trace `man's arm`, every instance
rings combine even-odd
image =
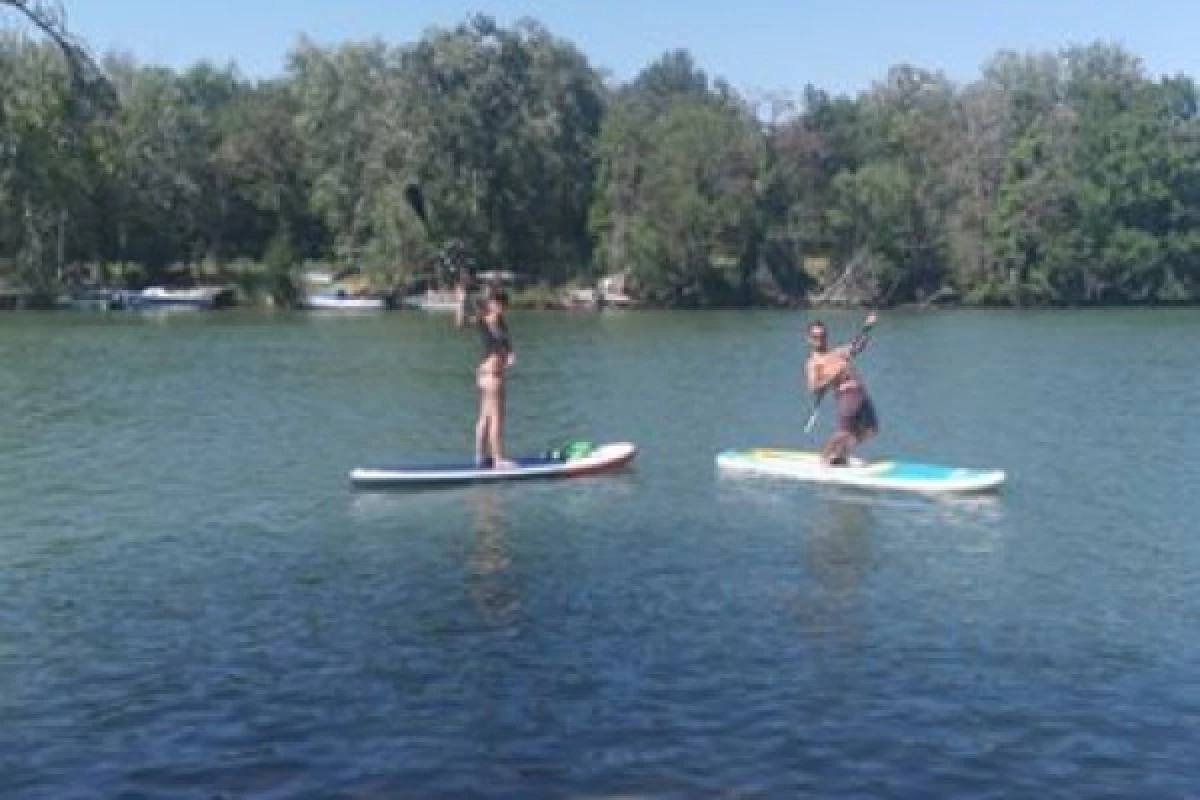
[[[812,393],[816,393],[824,388],[819,385],[819,378],[816,363],[816,359],[810,357],[805,364],[805,378],[808,391]]]
[[[824,387],[817,388],[817,372],[815,364],[815,359],[810,357],[806,363],[805,372],[806,383],[808,390],[812,393],[813,399],[812,411],[804,428],[806,434],[811,431],[816,421],[820,405],[826,390]]]

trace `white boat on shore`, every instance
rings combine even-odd
[[[631,280],[627,273],[621,272],[607,275],[601,278],[597,285],[597,289],[600,296],[600,303],[603,307],[619,309],[627,309],[636,306],[636,299],[630,294]]]
[[[154,286],[129,294],[128,299],[128,307],[135,310],[158,311],[204,311],[233,305],[235,299],[233,289],[229,287],[168,288],[159,286]]]
[[[406,307],[424,311],[439,312],[455,312],[460,308],[461,302],[456,290],[437,290],[429,289],[422,293],[403,297],[401,302]]]
[[[301,299],[300,307],[309,310],[373,311],[386,309],[387,303],[384,297],[369,295],[357,295],[349,293],[342,289],[328,289],[308,294]]]

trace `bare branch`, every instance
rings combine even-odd
[[[54,0],[0,0],[0,9],[7,7],[13,8],[47,36],[61,51],[67,63],[71,78],[73,99],[83,102],[88,107],[83,110],[110,111],[116,107],[116,94],[111,84],[87,51],[86,47],[68,29],[66,12],[62,5]]]

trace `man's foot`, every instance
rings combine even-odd
[[[475,462],[477,468],[482,469],[490,467],[492,464],[492,459],[489,457],[476,455]]]

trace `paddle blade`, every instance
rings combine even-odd
[[[420,188],[415,184],[409,184],[404,191],[405,199],[413,210],[421,220],[423,224],[428,224],[424,199]]]

